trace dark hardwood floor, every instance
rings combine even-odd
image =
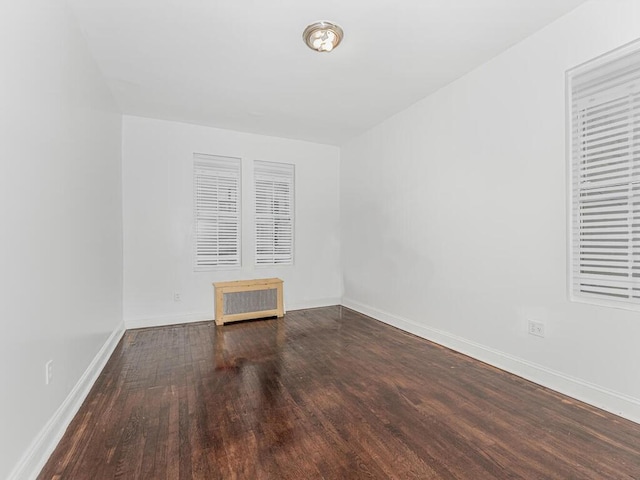
[[[249,322],[218,327],[211,322],[128,331],[39,477],[43,479],[357,479],[640,479],[640,426],[438,346],[339,306],[288,313],[284,319]]]

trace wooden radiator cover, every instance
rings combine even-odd
[[[251,319],[256,319],[276,316],[281,318],[284,314],[283,299],[283,280],[276,278],[245,280],[213,283],[215,300],[215,320],[217,325],[222,325],[230,322]]]

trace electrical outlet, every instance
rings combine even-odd
[[[173,295],[174,302],[181,302],[181,293],[177,292]]]
[[[542,322],[532,321],[534,320],[529,320],[528,325],[528,333],[535,336],[543,337],[545,336],[544,325]]]
[[[49,360],[45,365],[45,384],[48,385],[52,383],[53,375],[53,360]]]

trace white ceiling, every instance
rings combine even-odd
[[[307,0],[68,0],[79,20],[90,47],[123,113],[338,145],[386,119],[481,64],[581,4],[585,0],[324,0],[315,2]],[[344,40],[334,52],[318,54],[304,45],[301,36],[306,25],[319,20],[334,21],[345,30]]]

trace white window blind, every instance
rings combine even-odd
[[[240,191],[241,159],[200,154],[194,154],[194,206],[195,228],[194,248],[195,252],[194,266],[195,270],[204,270],[227,266],[240,266]]]
[[[294,165],[259,161],[254,162],[255,202],[256,265],[293,265],[294,237]]]
[[[607,55],[569,72],[567,77],[570,97],[571,167],[571,272],[570,277],[572,298],[610,305],[627,306],[640,304],[640,45],[636,44]]]

